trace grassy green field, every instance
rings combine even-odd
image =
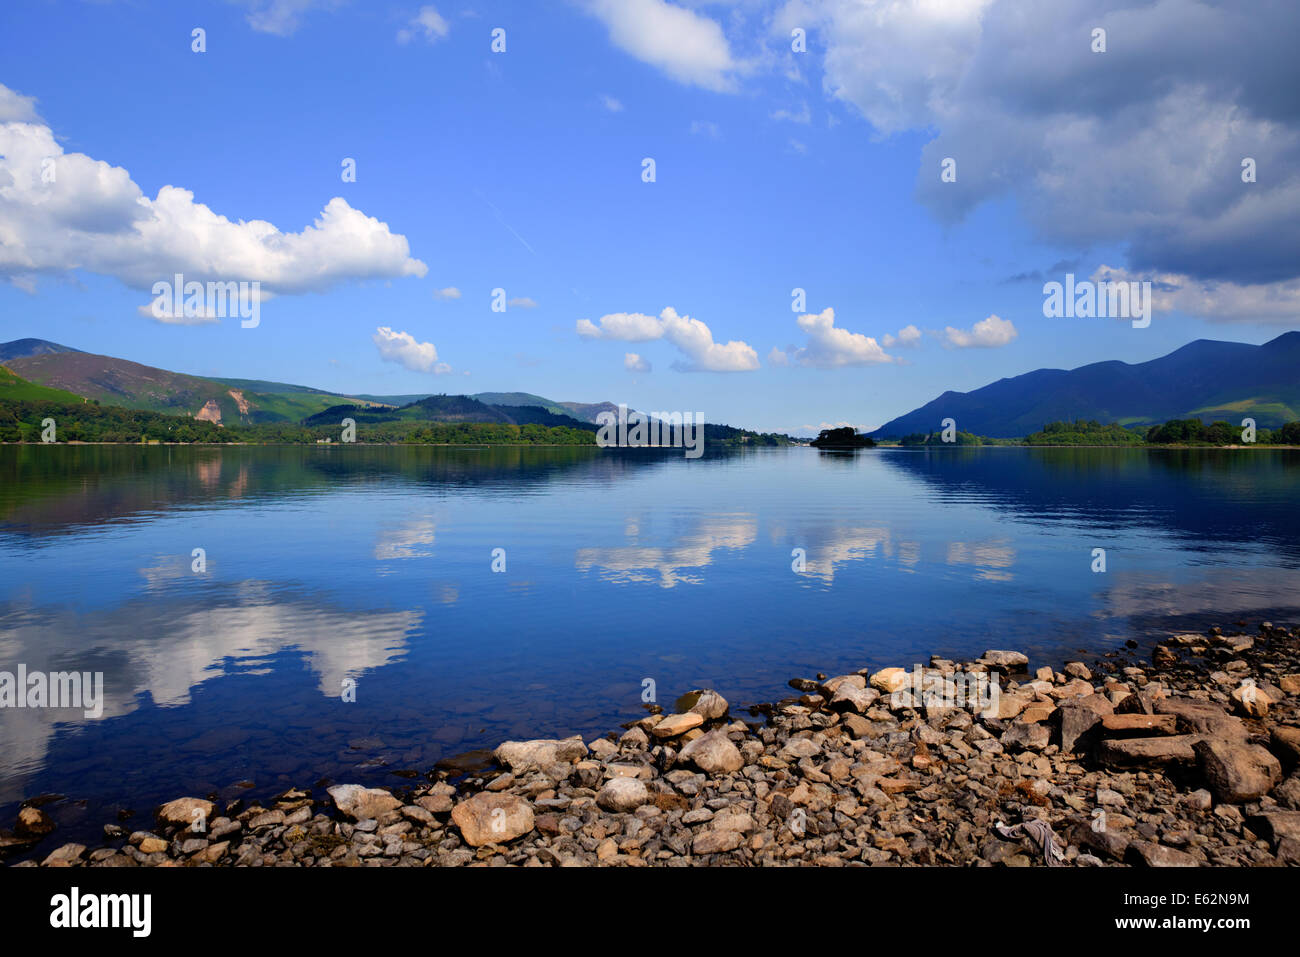
[[[0,399],[15,400],[71,402],[83,402],[81,397],[69,392],[36,384],[23,379],[7,367],[0,364]]]
[[[1296,410],[1283,402],[1275,401],[1261,401],[1257,399],[1246,399],[1215,406],[1209,406],[1193,410],[1191,415],[1200,417],[1223,418],[1242,416],[1252,417],[1261,422],[1279,421],[1284,422],[1294,421],[1300,418]]]

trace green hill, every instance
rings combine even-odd
[[[312,429],[336,429],[343,418],[353,418],[359,426],[386,426],[376,432],[386,437],[405,433],[399,426],[425,424],[420,441],[474,441],[474,429],[455,430],[455,426],[491,425],[505,427],[482,432],[497,442],[524,435],[529,442],[560,436],[564,443],[583,440],[579,433],[595,436],[597,415],[619,411],[612,403],[559,402],[527,392],[486,392],[473,395],[347,395],[295,384],[256,379],[203,377],[161,369],[123,359],[84,352],[44,340],[28,338],[0,344],[0,356],[5,356],[15,382],[11,399],[95,401],[106,407],[187,418],[229,427],[266,425],[284,427],[250,434],[264,438],[273,433],[288,441],[316,440]],[[724,425],[709,425],[705,436],[712,445],[760,445],[786,442],[788,437],[763,435]],[[129,428],[116,421],[103,434],[135,434],[146,425],[130,418]],[[174,434],[180,427],[169,421],[165,430]],[[44,388],[42,393],[18,391]]]
[[[13,400],[67,402],[85,402],[84,398],[67,391],[48,387],[33,383],[19,376],[6,366],[0,364],[0,400]]]
[[[360,424],[376,424],[398,422],[474,423],[497,423],[515,425],[536,425],[594,431],[594,426],[564,414],[556,414],[541,406],[496,406],[487,404],[472,396],[456,395],[437,395],[426,397],[399,407],[369,406],[354,404],[337,404],[302,420],[306,426],[335,425],[347,416]]]
[[[56,347],[64,352],[44,349],[13,358],[6,363],[12,371],[30,382],[118,407],[197,418],[222,424],[245,423],[295,422],[349,398],[309,388],[255,380],[220,380],[173,372],[126,360]],[[41,340],[21,340],[0,345],[1,349]]]
[[[544,397],[529,393],[521,392],[485,392],[474,394],[470,397],[484,404],[495,406],[539,407],[556,414],[567,415],[571,413],[559,403]]]
[[[599,412],[617,410],[611,403],[559,402],[527,392],[485,392],[470,396],[340,394],[307,386],[273,381],[230,377],[203,377],[161,369],[123,359],[84,352],[42,339],[28,338],[0,344],[0,360],[27,382],[124,408],[186,416],[222,424],[325,422],[342,416],[345,406],[356,421],[389,421],[472,422],[575,427],[590,427]],[[407,409],[397,418],[382,413],[384,408]]]

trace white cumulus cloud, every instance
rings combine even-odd
[[[162,309],[156,310],[152,304],[139,306],[137,311],[140,316],[165,325],[197,326],[220,323],[221,318],[209,309],[200,309],[191,314],[183,310],[179,315],[170,309]]]
[[[909,324],[898,331],[897,335],[885,334],[882,338],[883,345],[887,348],[892,348],[896,346],[913,347],[920,343],[922,336],[922,332],[917,326]]]
[[[404,44],[416,37],[421,37],[429,43],[433,43],[449,35],[450,28],[447,22],[432,5],[427,5],[420,8],[416,16],[411,19],[406,27],[400,30],[397,35],[398,42]]]
[[[430,342],[420,342],[408,332],[398,332],[388,327],[378,327],[372,338],[383,360],[399,364],[413,371],[436,374],[446,374],[452,371],[451,366],[438,360],[438,354],[435,345]]]
[[[678,314],[672,307],[666,307],[658,317],[637,313],[610,313],[594,323],[586,319],[579,319],[576,326],[577,335],[587,338],[632,342],[640,342],[665,339],[685,355],[688,361],[674,363],[673,367],[679,371],[705,371],[726,372],[751,371],[760,367],[756,351],[744,341],[715,342],[710,328],[700,320]]]
[[[1018,332],[1012,322],[1001,318],[996,315],[991,315],[975,323],[969,331],[958,329],[951,326],[945,327],[944,334],[946,344],[952,347],[963,348],[977,347],[992,348],[1005,346],[1018,337]]]
[[[598,325],[587,319],[580,319],[577,323],[577,331],[580,336],[587,338],[601,338],[629,342],[639,342],[656,340],[663,337],[664,329],[660,320],[656,317],[638,313],[614,313],[601,317]]]
[[[0,84],[0,123],[16,122],[23,123],[43,123],[35,109],[35,97],[22,95]]]
[[[719,24],[712,19],[664,0],[582,0],[585,9],[604,23],[615,46],[639,60],[657,68],[676,81],[715,91],[729,91],[735,88],[734,74],[739,65],[733,58],[728,42]]]
[[[783,352],[774,349],[768,360],[778,365],[796,364],[807,367],[832,368],[890,363],[896,360],[887,354],[875,338],[836,326],[833,308],[828,307],[820,313],[800,315],[796,320],[797,325],[809,336],[806,346]],[[785,356],[780,361],[776,356]]]
[[[329,201],[314,222],[297,232],[286,232],[263,220],[233,221],[196,201],[192,191],[167,184],[150,200],[125,170],[81,153],[65,153],[51,129],[34,117],[30,100],[0,85],[0,115],[12,118],[0,125],[0,278],[82,270],[115,277],[131,288],[144,290],[181,272],[187,281],[259,281],[266,295],[320,291],[349,280],[424,276],[428,267],[411,256],[407,239],[337,197]]]

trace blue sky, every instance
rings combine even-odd
[[[33,336],[183,372],[289,381],[350,393],[530,391],[561,400],[625,402],[634,408],[699,410],[710,421],[795,432],[846,422],[870,429],[950,389],[963,391],[1043,366],[1067,368],[1102,359],[1149,360],[1199,337],[1262,342],[1300,324],[1297,70],[1280,39],[1296,35],[1295,10],[1265,2],[1246,17],[1210,2],[1013,4],[997,0],[722,2],[555,0],[418,4],[268,0],[182,4],[54,0],[0,10],[0,339]],[[1093,276],[1102,266],[1157,283],[1156,312],[1149,329],[1110,319],[1045,319],[1042,282]],[[270,294],[255,330],[229,318],[188,325],[149,316],[150,285],[179,271],[197,280],[259,280]],[[42,192],[32,170],[54,155],[59,177]],[[1238,166],[1246,155],[1258,161],[1258,181],[1243,184]],[[940,161],[956,158],[957,182],[940,182]],[[805,318],[791,309],[793,288],[806,290]],[[1107,28],[1107,51],[1091,50],[1095,27]],[[512,302],[503,313],[490,308],[497,287]],[[807,52],[792,51],[792,30],[805,30]],[[342,181],[343,159],[356,160],[356,182]],[[491,51],[493,29],[505,29],[505,52]],[[192,51],[193,28],[205,30],[206,52]],[[642,181],[645,157],[655,160],[655,182]]]

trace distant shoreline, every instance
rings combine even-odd
[[[177,447],[210,448],[311,448],[315,449],[347,447],[388,448],[461,448],[465,449],[518,448],[589,449],[601,452],[626,452],[683,451],[681,446],[609,447],[563,443],[382,443],[356,441],[352,442],[310,443],[278,442],[257,443],[241,442],[122,442],[60,441],[51,443],[33,442],[0,442],[0,447],[92,447],[103,446],[136,448]],[[755,445],[751,446],[730,444],[712,445],[706,444],[706,448],[719,449],[753,449],[807,447],[794,444],[782,446]]]
[[[329,448],[342,447],[397,448],[555,448],[595,449],[601,451],[641,451],[672,450],[673,446],[621,447],[608,449],[595,445],[581,445],[566,443],[484,443],[332,442],[328,443],[282,442],[253,443],[240,441],[224,442],[114,442],[73,440],[48,443],[38,442],[0,442],[0,447],[72,447],[103,446],[145,448],[152,447],[239,448]],[[1300,449],[1300,445],[1263,443],[1225,445],[1195,444],[1002,444],[991,445],[959,444],[903,445],[878,441],[874,447],[817,447],[804,442],[776,446],[733,444],[705,446],[713,449],[810,448],[822,451],[870,451],[874,448],[912,451],[990,449],[1123,449],[1139,451],[1184,450],[1279,450]]]
[[[375,448],[467,448],[471,449],[494,448],[551,448],[600,449],[595,445],[580,445],[557,443],[379,443],[367,442],[295,443],[291,442],[271,443],[227,442],[123,442],[61,441],[52,443],[32,442],[0,442],[0,447],[45,447],[49,446],[72,447],[104,446],[142,448],[163,447],[224,448],[328,448],[361,446]]]
[[[876,448],[899,449],[914,451],[969,449],[1055,449],[1060,448],[1083,449],[1123,449],[1147,451],[1199,449],[1214,450],[1275,449],[1300,449],[1300,445],[1290,444],[1266,444],[1260,443],[1223,445],[1201,444],[1149,444],[1143,443],[1121,444],[1033,444],[959,445],[954,443],[934,445],[902,445],[898,443],[878,442]]]

